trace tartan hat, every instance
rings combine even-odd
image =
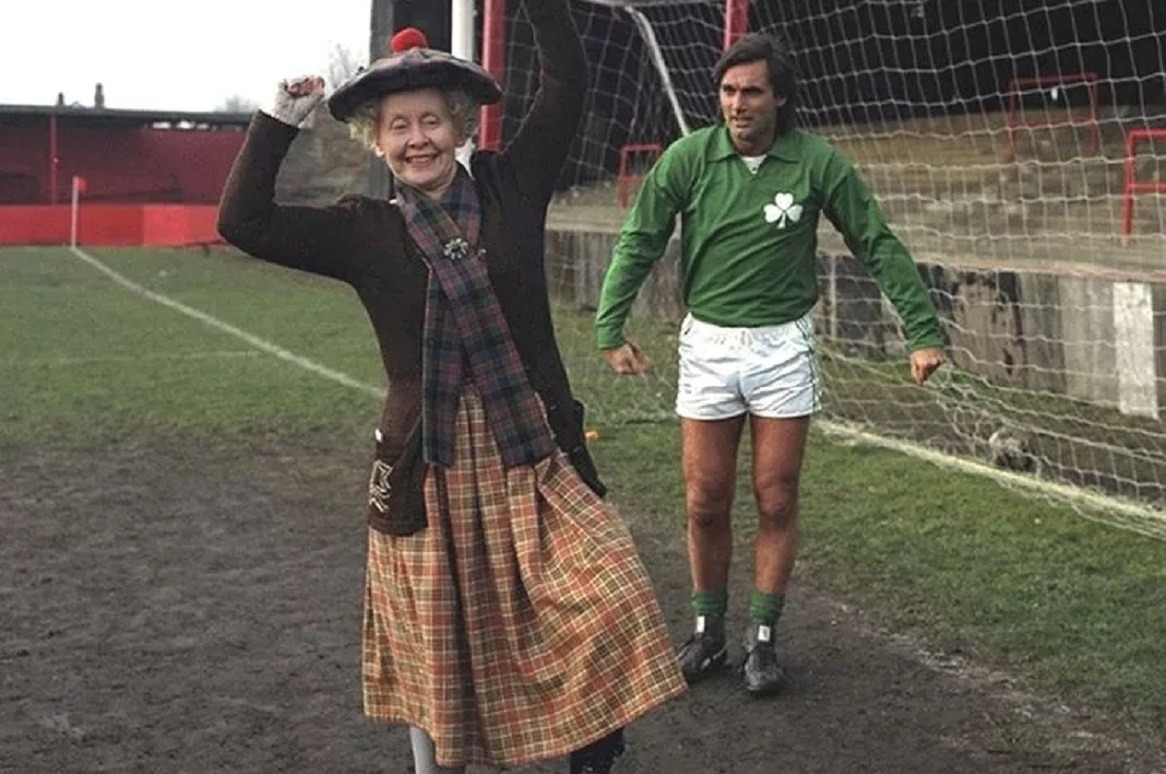
[[[416,28],[407,27],[394,34],[390,40],[391,55],[376,61],[362,69],[335,90],[328,100],[329,111],[337,120],[346,121],[366,102],[394,93],[426,88],[449,89],[462,89],[481,104],[493,104],[501,99],[501,88],[492,76],[477,64],[428,47],[428,42],[424,34]]]

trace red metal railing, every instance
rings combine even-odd
[[[725,0],[725,23],[723,41],[723,48],[728,49],[736,39],[748,31],[748,22],[749,0]]]
[[[1020,127],[1031,128],[1069,125],[1076,126],[1089,125],[1092,152],[1096,153],[1100,147],[1100,129],[1098,117],[1098,75],[1094,72],[1080,72],[1082,73],[1059,74],[1012,79],[1008,84],[1007,93],[1008,98],[1006,124],[1009,145],[1013,158],[1017,155],[1016,130]],[[1047,119],[1047,111],[1041,111],[1046,120],[1031,121],[1024,117],[1020,105],[1022,91],[1035,87],[1052,85],[1071,86],[1082,83],[1087,90],[1089,101],[1089,114],[1087,119],[1083,121],[1075,119],[1071,114],[1064,120]]]
[[[642,180],[645,175],[641,173],[631,172],[631,159],[634,154],[651,153],[653,162],[662,152],[662,146],[657,143],[641,143],[622,145],[619,152],[619,171],[617,181],[618,200],[621,207],[627,207],[631,187]]]
[[[482,28],[482,45],[481,64],[500,84],[504,84],[505,73],[506,29],[506,0],[484,0]],[[502,137],[502,102],[486,105],[481,108],[478,144],[480,149],[500,150]]]
[[[1144,141],[1151,141],[1156,138],[1166,140],[1166,129],[1149,129],[1145,130],[1132,130],[1127,135],[1125,165],[1123,185],[1122,232],[1122,245],[1128,244],[1132,230],[1134,211],[1134,196],[1138,193],[1166,193],[1166,181],[1159,180],[1143,182],[1136,181],[1135,158],[1138,144]]]

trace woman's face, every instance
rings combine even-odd
[[[403,182],[433,198],[439,198],[452,182],[456,169],[456,149],[468,139],[455,127],[446,100],[438,89],[420,89],[387,95],[381,102],[375,142],[376,153],[385,160],[393,174]]]

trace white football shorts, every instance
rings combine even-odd
[[[699,321],[689,314],[682,323],[679,340],[679,371],[676,411],[683,418],[701,420],[720,420],[748,414],[766,418],[791,418],[808,416],[820,409],[821,383],[815,351],[813,322],[810,312],[803,317],[785,324],[757,327],[722,327]]]

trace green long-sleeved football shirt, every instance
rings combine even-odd
[[[865,264],[900,316],[910,350],[945,344],[945,338],[938,316],[909,252],[889,228],[875,200],[851,162],[823,139],[798,129],[778,137],[754,173],[732,146],[727,130],[719,125],[696,131],[669,146],[646,177],[624,225],[603,285],[595,323],[598,348],[607,349],[622,345],[625,319],[638,291],[665,248],[679,214],[681,218],[681,277],[683,298],[694,318],[720,326],[747,327],[780,324],[802,317],[817,302],[817,225],[824,214],[842,235],[850,251]]]

